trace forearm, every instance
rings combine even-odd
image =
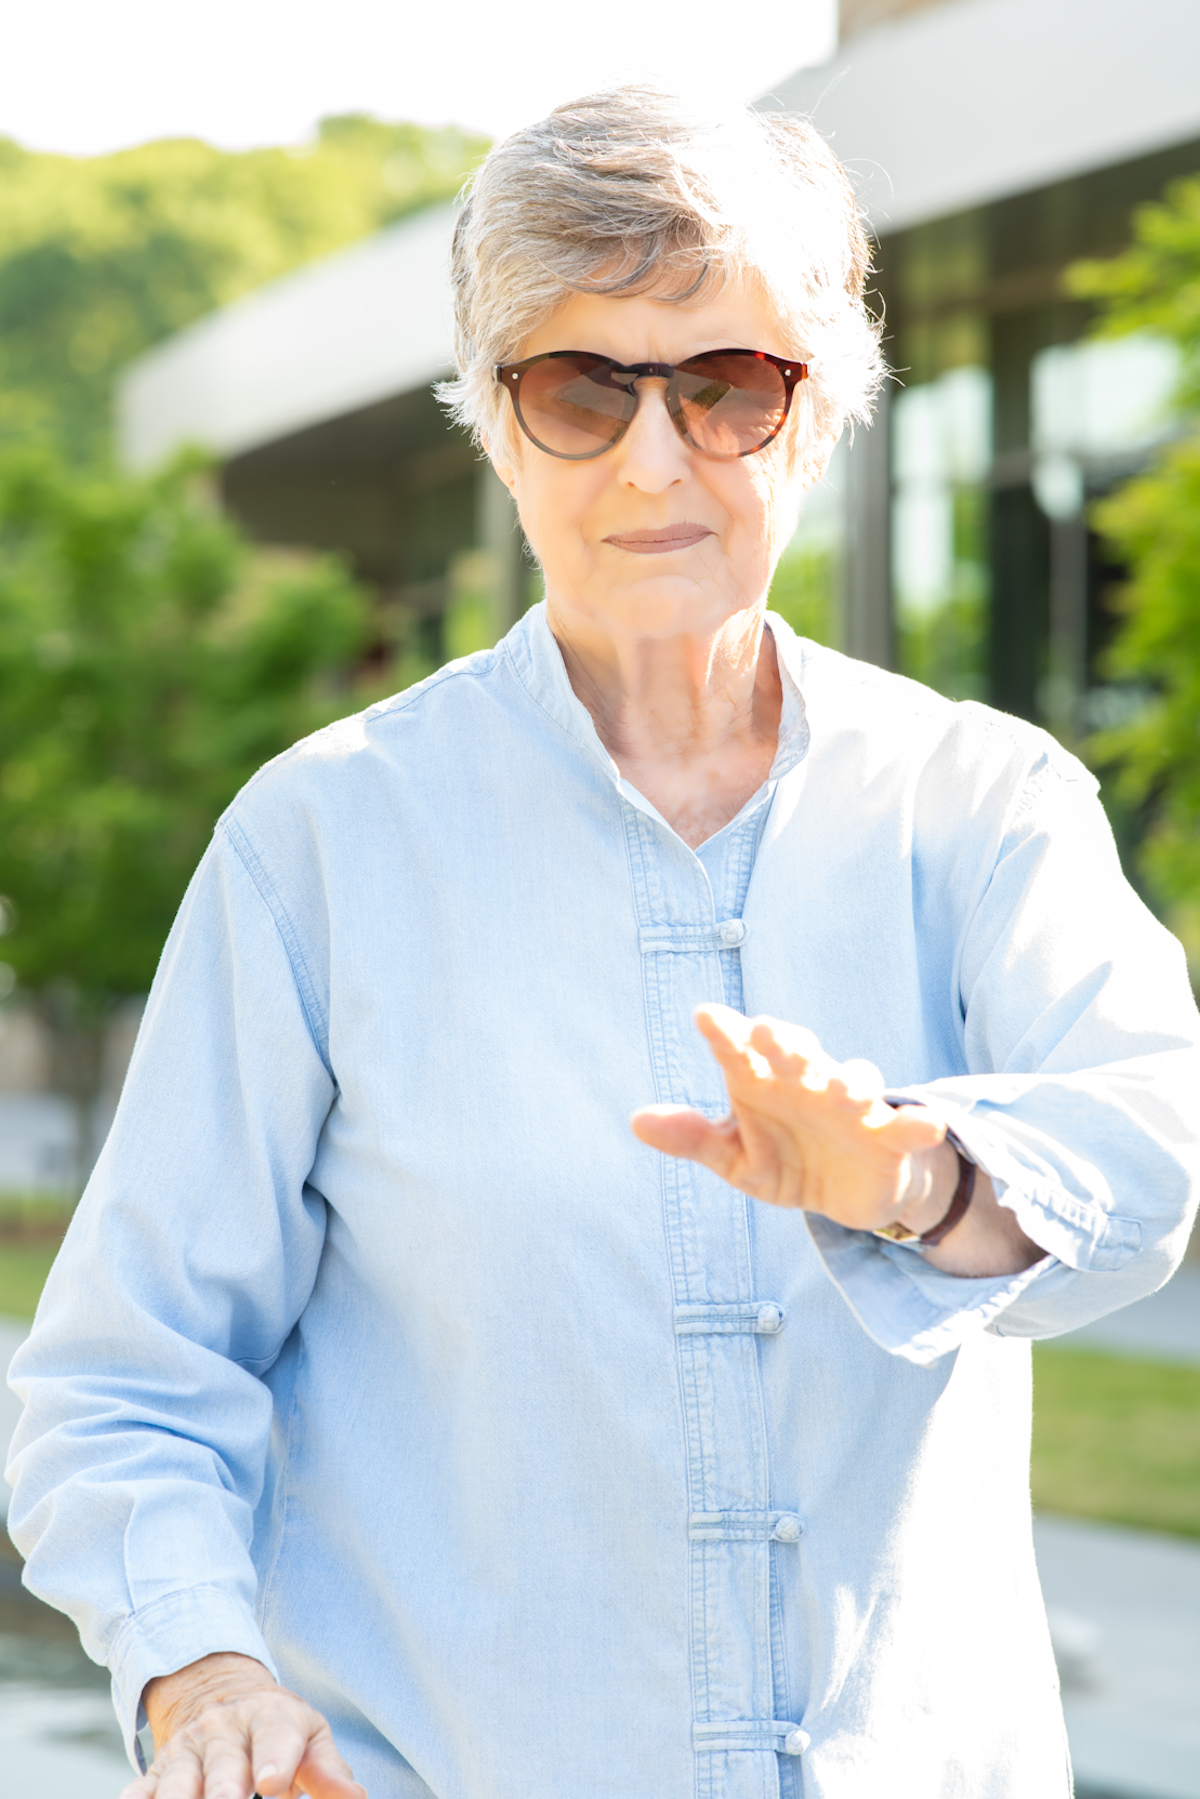
[[[971,1201],[961,1219],[937,1244],[924,1248],[924,1258],[930,1266],[960,1277],[985,1277],[1019,1273],[1043,1258],[1046,1252],[1023,1233],[1012,1210],[998,1203],[992,1181],[984,1170],[976,1167]],[[913,1198],[900,1215],[900,1223],[917,1234],[934,1229],[947,1213],[954,1197],[960,1170],[958,1151],[948,1140],[913,1158]]]

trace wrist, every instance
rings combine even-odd
[[[142,1697],[142,1704],[157,1749],[209,1707],[233,1703],[249,1692],[275,1688],[278,1684],[261,1662],[239,1653],[227,1652],[208,1655],[172,1673],[156,1677],[146,1684]]]
[[[908,1196],[895,1222],[906,1232],[918,1237],[938,1227],[953,1203],[960,1176],[960,1157],[954,1145],[948,1138],[939,1143],[913,1154]]]
[[[969,1212],[976,1184],[977,1168],[948,1137],[936,1148],[952,1150],[955,1166],[955,1184],[947,1203],[944,1195],[950,1171],[946,1157],[931,1159],[925,1166],[914,1171],[910,1165],[910,1192],[891,1224],[875,1228],[875,1235],[930,1252],[937,1249],[947,1238],[956,1237]]]

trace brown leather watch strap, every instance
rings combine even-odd
[[[973,1195],[976,1176],[976,1165],[968,1160],[954,1144],[959,1164],[959,1177],[949,1208],[941,1221],[916,1239],[923,1247],[936,1247],[961,1220],[969,1208]]]

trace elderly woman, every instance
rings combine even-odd
[[[314,737],[262,770],[222,819],[165,950],[117,1120],[15,1371],[26,1404],[11,1521],[34,1590],[77,1618],[88,1651],[111,1666],[122,1729],[150,1764],[129,1799],[230,1799],[290,1793],[380,1799],[882,1799],[1064,1799],[1070,1784],[1054,1666],[1033,1562],[1028,1493],[1030,1345],[1158,1287],[1181,1252],[1198,1156],[1191,1130],[1198,1026],[1179,950],[1123,882],[1093,781],[1041,731],[802,642],[764,608],[775,562],[846,418],[865,417],[879,370],[876,330],[862,303],[868,251],[845,175],[810,125],[778,115],[701,119],[661,95],[622,89],[563,108],[493,151],[463,208],[454,251],[460,377],[448,391],[514,495],[546,592],[503,642]]]

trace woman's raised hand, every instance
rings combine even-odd
[[[366,1799],[365,1793],[338,1752],[327,1722],[299,1697],[279,1685],[259,1662],[239,1654],[220,1654],[207,1656],[174,1674],[150,1681],[143,1700],[158,1752],[151,1768],[125,1789],[120,1799],[248,1799],[257,1792],[265,1799],[293,1799],[304,1793],[311,1799]]]
[[[652,1105],[633,1114],[632,1127],[641,1140],[663,1152],[699,1161],[735,1187],[766,1203],[818,1212],[852,1229],[882,1228],[900,1219],[917,1230],[931,1228],[948,1208],[957,1176],[957,1161],[941,1123],[919,1107],[892,1108],[883,1099],[884,1083],[879,1070],[865,1060],[839,1063],[827,1056],[811,1031],[766,1017],[748,1019],[723,1005],[701,1006],[694,1015],[724,1074],[730,1101],[730,1114],[715,1125],[693,1109]]]

